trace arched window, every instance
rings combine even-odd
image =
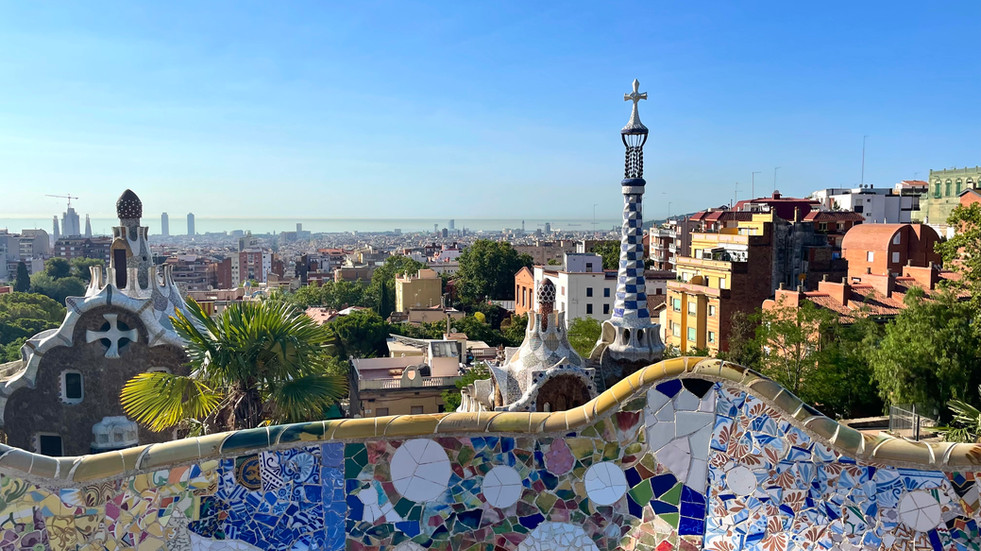
[[[935,183],[935,187],[934,194],[935,198],[940,198],[941,196],[941,183],[938,179]]]
[[[961,179],[957,179],[956,182],[956,194],[959,195],[962,190],[962,183]]]
[[[950,196],[951,194],[952,188],[952,184],[951,180],[948,179],[945,183],[945,196]]]

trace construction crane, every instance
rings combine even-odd
[[[76,200],[80,197],[68,195],[60,195],[46,194],[46,196],[51,197],[60,198],[64,198],[68,200],[68,208],[70,208],[70,203],[72,199],[76,199]]]

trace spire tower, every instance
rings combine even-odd
[[[643,177],[643,149],[650,130],[639,120],[638,101],[647,99],[647,93],[639,93],[639,81],[633,80],[633,92],[624,95],[624,101],[633,101],[630,119],[620,132],[625,149],[624,177],[620,184],[624,202],[623,217],[616,297],[611,318],[604,322],[600,339],[590,358],[601,359],[604,377],[608,384],[631,372],[633,369],[624,369],[624,363],[641,365],[658,361],[662,358],[664,349],[659,333],[660,325],[652,322],[647,304],[646,283],[644,275],[642,198],[645,190],[646,182]]]

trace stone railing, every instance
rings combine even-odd
[[[457,376],[448,376],[446,377],[422,377],[420,384],[407,383],[403,383],[401,378],[379,379],[363,379],[358,382],[358,386],[360,390],[377,389],[390,389],[409,388],[432,387],[452,387],[456,381],[461,377]]]
[[[313,422],[219,434],[82,457],[50,458],[7,447],[0,448],[0,538],[4,549],[351,549],[442,549],[627,550],[974,549],[978,547],[979,495],[976,479],[981,467],[981,447],[964,444],[930,444],[866,435],[824,417],[775,383],[745,368],[712,360],[677,358],[643,368],[581,408],[555,413],[455,413]]]

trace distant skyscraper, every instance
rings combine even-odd
[[[68,207],[65,213],[63,213],[62,224],[63,235],[67,237],[76,237],[81,235],[80,217],[73,208]]]
[[[455,221],[454,219],[450,219],[449,222],[449,230],[454,230],[455,228]]]
[[[84,235],[87,239],[88,238],[92,237],[92,231],[90,218],[88,214],[86,214],[85,221],[85,230]]]
[[[545,224],[545,233],[551,233],[551,224],[547,222]]]
[[[302,228],[302,223],[297,223],[296,226],[296,232],[298,232],[298,233],[303,231]]]
[[[169,215],[164,211],[161,215],[161,236],[165,237],[169,236]]]
[[[195,218],[193,213],[188,213],[187,218],[187,235],[195,235]]]
[[[53,216],[53,236],[55,240],[59,239],[61,236],[59,226],[59,221],[57,215]]]

